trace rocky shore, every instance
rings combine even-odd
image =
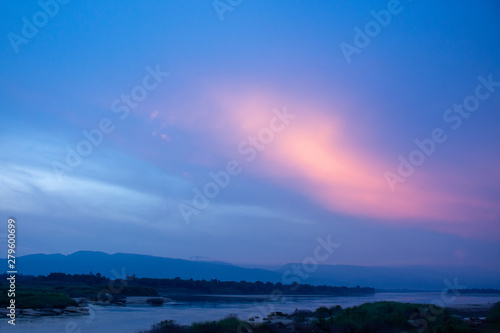
[[[58,316],[62,315],[67,316],[72,316],[89,315],[89,309],[85,307],[70,306],[65,308],[60,309],[54,308],[32,309],[16,309],[16,316],[33,316],[37,317],[44,316]],[[5,316],[10,312],[6,309],[0,309],[0,315]]]
[[[117,306],[136,305],[141,305],[160,306],[165,303],[172,302],[172,299],[165,297],[155,297],[132,296],[126,297],[115,298],[112,302],[108,301],[100,301],[90,300],[86,298],[75,298],[79,305],[77,306],[70,306],[63,308],[48,308],[26,309],[16,309],[16,316],[32,316],[36,317],[47,316],[72,316],[89,315],[90,312],[88,307],[89,305],[106,306]],[[5,308],[0,308],[0,316],[4,316],[8,314],[9,310]]]

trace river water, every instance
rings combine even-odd
[[[247,319],[251,317],[265,317],[269,312],[276,311],[291,313],[296,309],[305,309],[314,310],[320,306],[330,306],[339,305],[343,307],[348,307],[368,302],[385,301],[390,301],[444,305],[446,306],[477,305],[500,302],[500,295],[462,295],[456,296],[430,292],[428,293],[378,293],[374,295],[366,296],[335,297],[323,296],[294,296],[278,297],[272,300],[268,296],[208,296],[190,300],[177,300],[159,307],[152,307],[148,305],[110,306],[89,306],[91,315],[87,316],[45,317],[23,317],[17,318],[15,327],[7,323],[7,319],[0,319],[0,332],[80,333],[108,333],[112,332],[127,333],[133,333],[150,328],[150,326],[163,320],[172,319],[181,324],[189,324],[195,321],[218,320],[231,313],[237,314],[241,319]]]

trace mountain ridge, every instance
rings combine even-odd
[[[441,290],[454,284],[463,288],[500,288],[500,272],[476,267],[440,267],[420,265],[394,266],[322,265],[316,265],[314,271],[298,263],[288,263],[275,270],[256,268],[245,268],[230,263],[190,260],[120,252],[112,254],[99,251],[78,251],[67,255],[57,254],[34,254],[18,257],[17,264],[18,273],[29,275],[45,275],[55,272],[74,274],[100,273],[111,278],[122,278],[134,274],[138,277],[161,278],[174,278],[206,280],[215,279],[223,281],[273,282],[290,283],[297,282],[306,284],[356,287],[357,285],[384,289]]]

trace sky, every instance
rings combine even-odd
[[[17,256],[38,253],[71,253],[81,250],[134,253],[186,259],[195,258],[245,265],[280,265],[312,257],[320,238],[340,245],[321,264],[478,266],[500,269],[500,42],[500,4],[496,1],[437,3],[407,0],[373,1],[126,1],[87,2],[76,0],[7,1],[2,2],[0,14],[0,214],[5,229],[0,231],[1,256],[6,257],[7,219],[14,218],[17,224]]]

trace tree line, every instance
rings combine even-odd
[[[151,287],[165,292],[178,293],[224,294],[240,294],[244,295],[259,294],[270,294],[274,292],[279,291],[285,294],[298,295],[328,295],[341,296],[375,294],[375,289],[370,287],[365,287],[329,286],[325,285],[315,286],[307,284],[287,284],[256,281],[258,282],[238,281],[222,281],[218,279],[205,280],[183,279],[179,277],[173,278],[137,278],[134,274],[123,280],[129,286],[136,286]],[[88,274],[79,274],[51,273],[48,275],[31,276],[33,275],[18,275],[18,281],[21,283],[36,284],[52,284],[57,283],[72,284],[95,285],[108,285],[110,281],[116,284],[120,282],[120,279],[113,280],[99,273],[95,274],[91,272]],[[1,275],[1,281],[5,281],[7,274]]]

